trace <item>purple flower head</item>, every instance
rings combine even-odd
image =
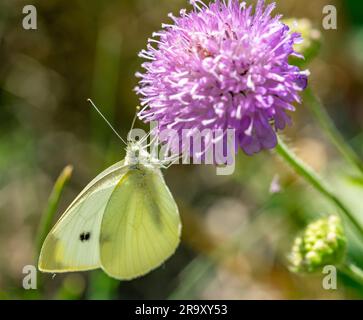
[[[191,13],[181,10],[179,18],[169,14],[174,24],[163,24],[163,30],[153,34],[153,39],[149,39],[147,50],[141,51],[140,56],[148,60],[142,66],[146,72],[136,74],[140,79],[136,92],[141,96],[143,108],[138,117],[146,122],[157,121],[159,130],[174,129],[180,132],[184,129],[214,129],[235,129],[236,143],[249,155],[264,149],[274,148],[277,143],[276,131],[284,129],[291,121],[286,111],[294,111],[293,103],[300,102],[299,92],[306,88],[308,72],[287,63],[290,55],[299,56],[292,47],[302,40],[299,34],[290,32],[289,27],[280,21],[281,16],[271,16],[275,3],[265,6],[263,1],[258,1],[255,10],[244,2],[215,0],[208,5],[199,0],[191,1],[194,9]],[[206,144],[212,144],[214,139],[210,137]]]

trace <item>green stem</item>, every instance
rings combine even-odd
[[[53,222],[54,216],[57,210],[61,196],[66,185],[70,179],[73,170],[72,166],[66,166],[62,171],[55,183],[53,187],[52,191],[49,197],[47,206],[45,212],[43,213],[37,234],[36,243],[36,251],[38,256],[42,245],[50,229]]]
[[[362,285],[363,285],[363,270],[356,266],[356,265],[350,263],[346,263],[339,267],[339,270]]]
[[[292,167],[297,174],[303,178],[309,183],[332,203],[338,207],[344,215],[351,223],[356,229],[359,233],[359,234],[363,239],[363,228],[361,224],[357,221],[355,217],[351,212],[341,201],[318,174],[306,164],[295,155],[280,138],[278,145],[276,148],[277,153]]]
[[[360,158],[356,153],[344,139],[340,132],[339,132],[331,118],[319,99],[314,95],[313,91],[309,87],[305,91],[305,97],[307,101],[307,105],[329,138],[346,160],[359,170],[359,171],[363,176],[363,163]]]

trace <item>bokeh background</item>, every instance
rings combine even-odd
[[[103,169],[124,157],[124,150],[118,139],[85,101],[91,96],[119,131],[125,137],[139,101],[133,90],[136,83],[135,72],[139,70],[142,61],[136,54],[146,46],[147,38],[168,20],[167,14],[189,6],[186,0],[117,0],[31,1],[38,11],[38,29],[27,31],[22,28],[22,9],[29,1],[1,0],[0,5],[0,299],[164,299],[169,298],[194,299],[363,299],[363,287],[344,275],[339,274],[337,291],[326,291],[321,286],[322,275],[300,276],[290,273],[285,260],[294,238],[307,223],[325,213],[337,213],[322,198],[302,181],[272,152],[265,152],[250,158],[239,152],[236,173],[230,177],[216,176],[213,166],[174,166],[165,172],[166,180],[179,206],[184,228],[182,242],[175,255],[160,268],[144,277],[130,282],[119,282],[109,278],[100,271],[62,275],[39,275],[39,289],[26,291],[22,287],[24,265],[36,264],[37,254],[36,239],[41,218],[47,209],[49,195],[59,174],[66,165],[73,165],[73,174],[62,195],[56,214],[56,219],[88,181]],[[363,2],[354,0],[280,0],[276,12],[284,13],[284,17],[309,18],[322,33],[323,41],[320,53],[308,67],[311,72],[310,85],[321,97],[339,129],[359,155],[363,156]],[[300,156],[315,169],[327,178],[355,213],[363,218],[362,183],[328,140],[304,103],[293,116],[295,125],[285,133]],[[338,30],[322,30],[322,6],[333,3],[338,9]],[[362,245],[351,240],[348,254],[363,267]],[[281,192],[270,193],[270,184],[275,179],[279,180]],[[146,127],[137,121],[137,126]]]

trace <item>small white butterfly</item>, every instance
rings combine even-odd
[[[142,276],[160,265],[174,253],[180,241],[181,223],[177,206],[164,180],[160,169],[165,167],[166,161],[170,163],[171,159],[160,160],[153,157],[148,153],[142,141],[127,143],[127,152],[124,161],[119,162],[104,171],[88,184],[67,209],[45,239],[39,258],[39,270],[51,273],[59,273],[77,271],[84,271],[98,268],[102,268],[109,276],[119,279],[127,280]],[[94,104],[90,101],[95,108],[123,142],[123,140]]]

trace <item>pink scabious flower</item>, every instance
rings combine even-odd
[[[286,111],[295,111],[293,103],[301,103],[299,92],[306,88],[308,71],[303,71],[287,62],[290,55],[301,57],[292,47],[302,40],[299,34],[290,32],[289,27],[280,21],[282,15],[272,16],[271,13],[275,7],[275,3],[265,6],[264,1],[258,1],[255,10],[244,2],[215,0],[208,5],[198,0],[190,1],[194,8],[189,14],[185,9],[180,11],[180,18],[169,14],[174,23],[162,25],[163,29],[153,34],[153,38],[148,41],[147,49],[140,52],[139,56],[148,60],[142,64],[145,72],[136,74],[140,79],[136,92],[141,96],[143,109],[138,115],[144,122],[157,121],[159,130],[174,129],[178,132],[187,129],[191,130],[218,129],[234,129],[236,142],[249,156],[263,149],[271,149],[277,145],[277,131],[285,128],[291,121]],[[204,142],[208,145],[213,143],[213,136]]]

